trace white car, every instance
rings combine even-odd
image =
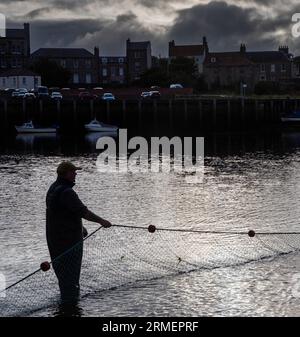
[[[142,92],[141,94],[141,98],[147,98],[151,96],[151,92]]]
[[[52,92],[51,97],[51,99],[60,100],[63,98],[62,94],[59,92]]]
[[[115,96],[111,93],[104,93],[102,97],[102,100],[111,101],[115,100]]]
[[[184,87],[180,84],[171,84],[170,87],[170,89],[181,89]]]
[[[12,97],[24,97],[25,94],[29,92],[28,91],[26,88],[18,88],[20,89],[16,89],[12,94]]]
[[[31,92],[28,92],[24,94],[23,99],[35,99],[36,98],[35,94]]]

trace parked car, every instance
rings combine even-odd
[[[158,86],[151,86],[151,88],[149,89],[156,90],[161,88]]]
[[[19,89],[16,89],[11,93],[11,97],[18,97],[19,93]]]
[[[171,84],[170,87],[170,89],[181,89],[184,87],[180,84]]]
[[[54,91],[53,93],[52,91],[51,98],[51,99],[56,100],[61,100],[63,97],[61,93],[59,92]]]
[[[12,97],[24,97],[25,94],[29,92],[28,91],[26,88],[19,88],[12,92]]]
[[[38,98],[49,98],[49,92],[47,87],[45,86],[39,86],[37,89],[37,94]]]
[[[150,92],[142,92],[141,94],[141,98],[146,99],[144,98],[149,98],[151,94]]]
[[[104,93],[102,97],[102,100],[108,101],[112,101],[115,100],[115,96],[111,93]]]
[[[158,99],[162,96],[161,95],[159,91],[150,91],[149,94],[150,92],[150,96],[149,97],[153,99]]]
[[[90,100],[97,99],[98,97],[97,95],[89,93],[90,92],[80,92],[78,96],[79,99],[82,100]]]
[[[29,100],[34,99],[36,98],[35,94],[31,92],[28,92],[24,94],[23,99]]]

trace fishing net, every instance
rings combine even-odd
[[[158,229],[153,226],[146,228],[127,226],[114,226],[108,229],[99,228],[87,237],[84,243],[80,281],[80,296],[83,297],[98,291],[110,289],[124,285],[133,285],[137,281],[154,279],[174,274],[189,272],[203,268],[214,268],[240,264],[269,257],[292,252],[300,249],[299,233],[270,233],[211,231],[196,231],[168,229]],[[60,301],[60,293],[57,278],[53,270],[53,264],[63,272],[64,278],[73,277],[72,273],[76,272],[73,265],[74,260],[78,259],[78,248],[82,242],[73,247],[67,252],[53,261],[49,270],[45,271],[41,269],[48,269],[46,264],[15,284],[6,289],[5,298],[0,298],[0,316],[25,316],[43,308],[58,305]]]

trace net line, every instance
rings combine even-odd
[[[164,228],[156,228],[153,224],[148,227],[119,225],[113,225],[111,228],[101,230],[101,225],[84,239],[82,263],[80,278],[80,296],[84,297],[96,292],[111,289],[125,285],[134,285],[135,282],[154,279],[198,270],[204,268],[208,269],[235,265],[294,252],[300,249],[299,232],[294,232],[234,231],[196,230]],[[43,308],[59,305],[60,301],[60,294],[57,279],[52,267],[54,262],[63,261],[64,274],[73,273],[72,265],[82,241],[80,242],[52,261],[42,263],[39,268],[6,288],[4,298],[0,298],[0,316],[25,316]]]

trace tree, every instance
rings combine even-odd
[[[71,72],[57,64],[56,62],[48,60],[47,58],[39,58],[32,64],[31,69],[33,71],[37,73],[41,76],[43,85],[50,87],[62,87],[67,86],[71,78]]]
[[[138,84],[145,87],[150,87],[156,85],[161,87],[168,86],[169,82],[169,80],[167,72],[159,67],[155,67],[148,70],[142,74]]]
[[[179,57],[171,60],[169,65],[168,70],[169,79],[171,83],[179,83],[185,86],[189,86],[193,87],[196,85],[197,81],[197,67],[194,61],[194,59],[183,57]]]

